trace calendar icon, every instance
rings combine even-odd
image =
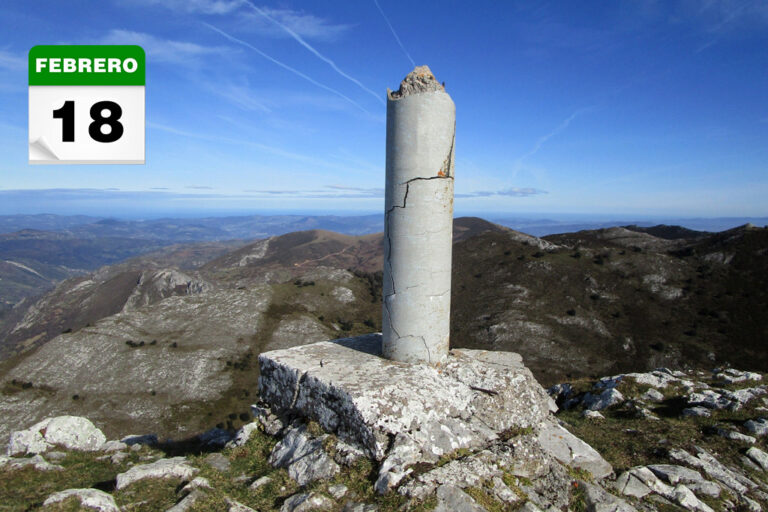
[[[144,164],[145,158],[145,53],[139,45],[51,45],[33,47],[29,53],[29,164]]]

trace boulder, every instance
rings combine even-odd
[[[226,446],[230,448],[244,445],[250,438],[253,433],[259,430],[259,422],[252,422],[247,424],[242,427],[236,432],[235,436]]]
[[[755,420],[749,420],[744,423],[745,428],[750,432],[758,436],[763,436],[768,435],[768,419],[764,418],[759,418]]]
[[[622,402],[624,401],[624,397],[616,388],[611,387],[598,394],[587,393],[582,402],[587,409],[599,411]]]
[[[441,485],[437,490],[437,507],[433,510],[436,512],[485,512],[484,508],[476,503],[474,499],[457,487],[449,485]]]
[[[306,512],[312,510],[329,510],[334,506],[334,502],[329,498],[317,493],[314,492],[310,493],[304,493],[296,494],[286,499],[281,508],[280,507],[280,512]]]
[[[95,489],[87,488],[85,489],[69,489],[52,494],[44,501],[43,505],[46,506],[61,502],[69,498],[74,497],[79,500],[81,507],[96,510],[102,512],[119,512],[120,510],[116,504],[113,497],[108,493]]]
[[[765,452],[755,447],[751,447],[746,453],[747,456],[761,467],[764,471],[768,471],[768,454]]]
[[[612,467],[596,450],[561,426],[552,422],[545,422],[540,425],[538,437],[538,442],[545,451],[563,464],[568,465],[589,471],[595,478],[600,479],[610,475],[613,471]]]
[[[306,485],[316,480],[329,479],[339,472],[340,468],[328,455],[323,448],[323,443],[327,436],[313,438],[306,431],[306,425],[290,428],[287,433],[274,448],[269,459],[270,464],[276,467],[287,468],[290,477],[302,486]]]
[[[577,481],[578,486],[584,489],[584,495],[588,512],[636,512],[636,509],[623,500],[606,491],[597,485],[582,481]]]
[[[74,416],[61,416],[46,419],[25,430],[12,432],[8,446],[8,455],[33,454],[44,452],[55,446],[61,446],[70,450],[97,451],[106,443],[106,436],[86,418]]]
[[[188,480],[194,476],[199,470],[189,465],[187,461],[184,457],[175,457],[158,460],[152,463],[136,465],[132,467],[124,473],[118,474],[116,478],[116,489],[119,490],[124,488],[136,481],[146,478],[176,478],[184,480]]]

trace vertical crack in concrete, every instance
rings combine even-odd
[[[309,370],[305,370],[299,377],[296,382],[291,404],[290,403],[289,410],[294,409],[299,395],[300,387],[306,376]]]
[[[427,363],[431,365],[431,353],[428,345],[424,336],[418,336],[419,339],[421,339],[423,344],[424,344],[427,354]]]
[[[438,172],[438,177],[452,178],[451,171],[453,167],[453,159],[455,139],[455,122],[454,124],[454,133],[450,148],[441,168]]]
[[[393,331],[399,340],[401,337],[398,332],[395,328],[393,323],[390,309],[385,296],[384,303],[384,307],[385,307],[387,311],[387,315],[389,322],[390,328]],[[393,294],[386,296],[389,297],[395,294]]]

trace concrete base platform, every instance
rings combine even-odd
[[[516,353],[458,349],[452,351],[445,364],[440,367],[391,361],[381,357],[381,334],[371,334],[358,337],[324,342],[264,353],[259,356],[261,375],[259,380],[261,400],[277,415],[301,417],[317,421],[324,429],[367,453],[369,457],[380,460],[398,448],[418,460],[435,461],[445,454],[461,448],[480,448],[510,430],[537,426],[548,416],[552,402]]]

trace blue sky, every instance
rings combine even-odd
[[[562,213],[646,216],[767,216],[768,207],[768,4],[761,0],[574,2],[406,2],[382,0],[252,2],[247,0],[167,0],[39,1],[4,1],[0,29],[0,213],[213,213],[280,210],[379,212],[383,207],[385,96],[417,64],[428,64],[457,104],[456,207],[457,213]],[[140,44],[147,52],[146,166],[28,166],[27,161],[27,51],[36,44]]]

